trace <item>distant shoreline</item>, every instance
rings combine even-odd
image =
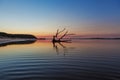
[[[5,46],[9,44],[26,44],[35,42],[37,39],[35,36],[28,34],[8,34],[4,32],[0,32],[0,46]]]
[[[120,38],[69,38],[72,40],[120,40]],[[52,38],[39,38],[36,40],[52,40]],[[66,37],[65,39],[67,39]]]
[[[28,39],[30,40],[24,39],[17,39],[13,40],[15,39],[8,40],[4,40],[4,41],[0,39],[0,47],[9,45],[16,44],[30,44],[35,42],[37,40]]]
[[[8,39],[6,38],[11,39],[37,39],[34,35],[26,34],[9,34],[4,32],[0,32],[0,38],[3,39]]]
[[[86,40],[120,40],[120,38],[73,38],[76,39],[80,39],[78,40],[82,39],[83,41],[83,39]]]

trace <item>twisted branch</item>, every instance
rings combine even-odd
[[[59,40],[64,38],[68,32],[67,30],[64,35],[59,38]]]
[[[59,31],[59,29],[57,29],[56,36],[54,37],[58,37],[59,34],[66,30],[65,27],[63,30]]]

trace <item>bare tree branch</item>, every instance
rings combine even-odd
[[[59,34],[66,30],[65,28],[58,33]]]
[[[64,38],[62,37],[65,37],[68,32],[67,30],[64,35],[59,38],[59,40]]]
[[[57,29],[56,36],[55,37],[57,38],[59,34],[66,30],[65,27],[63,30],[59,31],[59,29]]]
[[[57,29],[56,36],[54,37],[57,37],[59,33],[59,29]]]
[[[63,30],[59,31],[59,29],[57,29],[57,31],[55,35],[56,36],[53,36],[52,42],[66,42],[71,40],[62,40],[65,36],[70,35],[72,34],[66,34],[68,33],[68,29],[67,31],[65,27]],[[61,33],[63,34],[61,36],[57,36]]]

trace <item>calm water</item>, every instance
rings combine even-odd
[[[29,44],[22,44],[18,45],[18,44],[3,46],[0,47],[0,80],[120,80],[120,42],[119,40],[113,41],[115,40],[108,40],[110,41],[104,40],[105,41],[97,40],[85,40],[83,41],[76,41],[71,43],[53,44],[51,42],[45,41],[36,41],[35,43]]]

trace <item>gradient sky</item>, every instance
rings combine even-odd
[[[37,35],[47,35],[55,33],[56,29],[60,28],[61,29],[65,27],[72,33],[74,33],[80,35],[109,35],[116,36],[114,35],[120,36],[120,0],[0,0],[0,30],[1,32],[16,33],[25,33]]]

